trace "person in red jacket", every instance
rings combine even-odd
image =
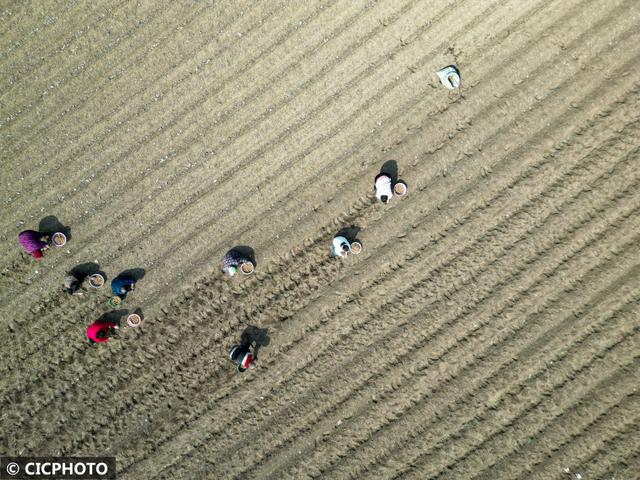
[[[117,324],[113,322],[106,321],[102,321],[98,320],[93,323],[87,328],[86,332],[88,337],[91,344],[100,343],[108,341],[111,335],[119,328]]]

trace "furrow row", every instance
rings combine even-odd
[[[61,18],[67,20],[72,16],[73,8],[78,6],[79,2],[67,2],[64,9],[58,8],[54,11],[50,11],[28,12],[28,15],[23,12],[19,13],[10,9],[0,12],[0,25],[2,28],[0,31],[0,60],[11,57],[21,48],[28,44],[32,37],[36,38],[44,33],[49,34],[50,30],[58,27]],[[10,33],[15,33],[19,31],[21,33],[14,38]],[[23,7],[27,2],[20,2]],[[29,22],[25,21],[28,17]]]
[[[460,337],[459,333],[455,338],[459,338]],[[455,303],[455,302],[452,298],[452,303],[456,304]],[[434,318],[438,318],[437,316]],[[482,326],[482,323],[481,324]]]
[[[561,292],[555,291],[544,302],[542,306],[536,305],[536,299],[545,294],[538,285],[531,289],[537,296],[530,295],[525,302],[521,300],[496,312],[489,310],[487,319],[501,320],[496,326],[499,348],[491,348],[496,339],[491,338],[492,332],[485,333],[476,329],[486,339],[492,340],[489,347],[478,353],[479,360],[462,365],[466,372],[448,386],[452,390],[445,390],[437,394],[429,394],[430,403],[427,408],[431,409],[431,422],[427,422],[424,412],[414,411],[399,425],[379,431],[364,444],[368,447],[351,459],[361,469],[374,462],[378,464],[383,461],[395,463],[394,456],[402,464],[401,456],[415,450],[408,447],[415,437],[438,426],[438,421],[442,416],[438,409],[448,409],[471,402],[479,408],[496,408],[500,405],[501,395],[479,393],[478,388],[484,388],[493,382],[496,392],[504,392],[508,385],[517,385],[533,376],[522,374],[523,370],[515,367],[519,362],[524,364],[535,359],[528,354],[542,349],[553,359],[554,348],[561,353],[571,346],[555,341],[546,341],[549,331],[569,330],[577,321],[586,322],[578,314],[585,303],[585,299],[575,296],[577,289],[568,287]],[[619,290],[621,279],[615,268],[611,268],[611,259],[607,259],[610,268],[605,279],[600,267],[595,266],[568,284],[574,286],[586,280],[585,296],[591,296],[596,304],[606,299],[603,306],[597,306],[598,316],[591,315],[592,319],[602,324],[614,314],[601,310],[605,307],[615,312],[620,302],[628,301],[629,289]],[[416,371],[421,372],[430,365],[436,365],[446,357],[432,353],[430,360],[424,367],[417,366]],[[366,462],[361,456],[380,450],[379,443],[386,443],[384,456],[370,456]],[[586,331],[576,341],[573,348],[579,349],[579,342],[592,335],[593,331]],[[415,431],[406,427],[419,419],[421,427]],[[609,294],[614,290],[621,295],[614,298]],[[487,368],[487,373],[477,372],[478,368]],[[603,282],[609,287],[599,291]],[[567,295],[566,303],[561,303],[563,295]],[[436,376],[435,380],[441,383],[441,376]],[[471,347],[467,342],[464,347]]]
[[[417,442],[418,436],[425,440],[434,435],[439,441],[431,441],[431,449],[439,449],[447,443],[448,439],[458,435],[456,431],[451,431],[450,425],[440,424],[443,417],[449,415],[452,421],[454,411],[464,427],[489,412],[508,412],[502,406],[505,401],[510,401],[513,395],[506,395],[510,387],[519,392],[521,383],[543,382],[550,368],[568,354],[580,357],[580,343],[596,336],[593,331],[587,331],[571,345],[565,346],[555,341],[553,346],[544,346],[545,352],[551,354],[545,363],[524,355],[526,350],[530,350],[533,344],[525,345],[525,351],[514,352],[522,364],[523,368],[514,368],[517,362],[506,354],[523,345],[512,341],[510,347],[491,352],[487,358],[482,358],[482,363],[490,369],[489,377],[474,374],[475,366],[449,388],[454,388],[457,383],[466,381],[466,377],[471,378],[475,389],[460,395],[455,402],[446,402],[446,396],[431,397],[431,401],[436,403],[441,410],[434,413],[430,422],[423,422],[416,431],[410,431],[409,437],[402,440],[401,445],[397,437],[395,441],[396,446],[385,454],[388,460],[382,471],[394,472],[399,465],[406,467],[415,463],[415,459],[426,454],[426,449]],[[616,315],[617,311],[612,313],[603,313],[599,319],[590,314],[591,320],[596,322],[596,329],[602,329],[605,321]],[[407,423],[425,414],[416,409],[405,421]],[[613,299],[606,299],[610,309],[617,306]],[[540,344],[541,337],[532,336],[535,344]],[[477,388],[490,388],[484,395]],[[465,404],[474,406],[465,412],[464,408]],[[520,334],[527,338],[527,332],[523,330]],[[524,368],[530,362],[534,362],[528,369]],[[402,445],[412,445],[403,450]],[[543,318],[534,313],[539,321]],[[545,326],[540,326],[543,335]],[[570,318],[574,315],[570,314],[563,318]],[[495,365],[491,369],[491,359]],[[558,319],[549,319],[552,323]]]
[[[640,422],[635,422],[620,432],[615,436],[606,440],[590,457],[579,465],[572,462],[573,470],[578,471],[582,474],[584,478],[613,478],[614,475],[605,475],[605,473],[631,457],[633,452],[638,450],[637,445],[640,445]]]
[[[186,253],[182,250],[193,251],[193,249],[187,249],[185,244],[183,240],[181,244],[181,239],[176,239],[176,241],[174,244],[163,247],[167,250],[171,250],[174,251],[179,250],[183,253]],[[204,224],[198,224],[198,231],[204,232],[205,231],[212,227],[212,220],[210,219]],[[164,251],[162,246],[158,245],[149,245],[150,250],[159,252]],[[247,219],[248,220],[240,223],[247,225],[253,225],[255,231],[257,226],[252,219]],[[217,221],[223,221],[223,218],[219,217],[215,217]],[[251,206],[247,206],[248,209]],[[257,232],[253,234],[259,234]],[[167,258],[165,254],[164,258]],[[157,257],[158,260],[161,257]]]
[[[416,283],[420,286],[420,290],[413,292],[408,291],[400,293],[395,298],[387,299],[391,304],[395,306],[397,302],[401,301],[403,302],[407,301],[411,302],[415,296],[418,299],[426,297],[427,300],[435,295],[440,296],[441,294],[440,290],[436,285],[430,283],[434,280],[431,280],[424,286],[425,281]],[[496,239],[491,236],[482,239],[487,243],[479,245],[476,254],[480,256],[480,259],[484,254],[489,265],[495,266],[495,260],[490,260],[492,257],[487,249],[487,245],[495,245],[489,248],[495,248]],[[353,339],[358,337],[357,330],[356,328],[356,332],[352,332],[342,335],[343,338],[331,339],[332,340],[326,339],[332,346],[338,343],[345,338]],[[328,360],[335,356],[335,352],[331,351],[329,359],[324,359],[320,356],[314,360],[319,364],[317,365],[323,365]],[[466,273],[463,266],[462,268],[454,263],[451,269],[455,272]],[[438,267],[440,277],[445,277],[446,269]],[[409,271],[399,270],[405,275],[412,276],[411,267]],[[347,313],[345,318],[352,318],[354,314],[357,314],[357,311],[351,314]],[[387,332],[380,335],[386,339],[390,337],[389,333]],[[358,299],[365,303],[368,303],[368,298],[362,298]],[[286,389],[288,392],[292,391],[291,386],[287,386]],[[523,230],[526,230],[527,222],[522,222],[524,226]],[[420,263],[416,267],[418,272],[420,270]],[[530,231],[524,235],[531,234]],[[424,293],[420,292],[424,288]],[[450,293],[445,293],[445,295],[450,295]],[[300,367],[299,372],[303,369]],[[376,302],[373,298],[372,301]],[[296,376],[299,377],[300,373]],[[478,275],[479,273],[473,274]]]
[[[634,0],[488,0],[422,0],[295,3],[282,1],[241,5],[229,0],[188,5],[164,2],[91,4],[62,0],[58,6],[9,2],[0,9],[0,85],[1,184],[0,241],[0,324],[6,332],[0,374],[0,455],[116,456],[119,478],[159,480],[220,478],[341,479],[635,478],[640,460],[638,382],[640,378],[640,69],[639,4]],[[145,322],[138,328],[123,327],[107,345],[88,345],[85,329],[96,317],[119,314],[106,306],[109,287],[76,297],[59,292],[63,273],[89,260],[99,263],[109,276],[136,266],[145,273],[118,313],[141,309]],[[35,263],[14,239],[19,229],[44,228],[58,218],[71,230],[71,242]],[[249,245],[257,258],[255,274],[230,276],[220,271],[218,258],[233,245]],[[409,184],[409,194],[382,205],[373,194],[372,178],[383,165]],[[227,358],[229,346],[248,336],[258,338],[258,367],[239,375]],[[337,231],[362,242],[363,252],[339,260],[328,252]],[[462,87],[447,91],[434,73],[449,63],[460,68]]]
[[[219,81],[211,84],[202,82],[200,77],[186,77],[187,85],[174,90],[171,96],[161,89],[159,98],[152,97],[129,117],[106,129],[98,144],[103,145],[98,158],[103,159],[103,166],[92,171],[93,183],[99,180],[109,184],[108,172],[115,168],[131,168],[127,163],[129,159],[136,158],[138,164],[143,163],[153,167],[151,173],[138,165],[133,170],[136,182],[143,182],[146,186],[149,181],[146,177],[166,179],[167,175],[160,173],[172,167],[179,156],[191,159],[195,169],[201,170],[204,159],[212,162],[209,154],[200,159],[191,150],[195,148],[202,150],[203,143],[209,144],[210,129],[225,131],[224,126],[227,121],[247,114],[255,121],[263,121],[274,112],[266,94],[274,90],[274,85],[282,84],[283,94],[286,102],[292,102],[304,89],[296,88],[293,95],[288,87],[289,82],[283,82],[282,75],[292,69],[300,68],[298,61],[310,55],[327,55],[328,49],[317,33],[301,42],[308,47],[300,57],[291,58],[283,70],[256,85],[252,82],[242,82],[242,86],[236,85],[238,79],[247,76],[279,51],[283,44],[305,35],[297,23],[289,25],[282,34],[277,28],[267,29],[269,25],[255,24],[262,30],[255,33],[256,41],[263,41],[273,35],[273,31],[278,33],[265,50]],[[338,38],[371,11],[366,9],[357,13],[347,22],[341,22],[333,32],[331,40]],[[308,24],[322,13],[329,14],[322,4],[302,19],[303,24]],[[68,185],[74,185],[87,174],[83,166],[75,175],[68,180]],[[139,119],[140,129],[128,133],[125,129],[132,119]],[[312,78],[315,84],[319,78],[325,78],[332,71],[328,68],[319,70]],[[83,183],[65,202],[78,196],[91,186]],[[171,173],[180,177],[195,172],[190,169],[180,169]],[[175,101],[188,92],[195,98],[186,103]],[[416,4],[415,0],[404,5],[401,10],[405,11]],[[209,152],[219,150],[220,144],[206,148]],[[255,99],[264,104],[249,108]],[[353,44],[362,46],[362,39],[356,38]],[[159,184],[151,184],[154,190],[159,190]],[[216,163],[224,162],[226,158],[222,156]],[[206,129],[202,129],[204,118],[207,122]],[[379,29],[374,28],[372,34],[379,34]],[[206,114],[211,111],[216,112],[216,116]],[[117,191],[125,191],[119,184]],[[331,21],[336,22],[342,19],[336,17]],[[114,133],[120,133],[116,138],[111,138]],[[164,181],[174,183],[173,178]],[[300,79],[296,78],[293,83],[299,83]],[[329,61],[336,65],[340,61]],[[249,94],[243,95],[245,90],[249,90]],[[261,112],[255,117],[255,111]],[[50,202],[57,202],[51,197]],[[131,142],[132,134],[135,140]]]
[[[0,15],[0,25],[2,28],[0,31],[0,43],[1,47],[0,58],[9,54],[11,50],[11,46],[6,44],[11,40],[7,33],[11,31],[15,31],[19,26],[23,32],[29,31],[28,35],[33,35],[42,30],[46,30],[38,26],[44,23],[45,25],[53,24],[57,19],[52,17],[49,23],[47,19],[54,16],[52,11],[42,10],[39,11],[27,10],[28,4],[25,2],[14,1],[12,5],[8,2],[4,2],[1,8]],[[60,10],[56,6],[56,13],[64,13],[69,10]],[[67,2],[69,9],[73,6],[74,2]],[[27,16],[32,23],[24,23]]]
[[[635,480],[637,478],[637,474],[640,470],[640,449],[636,446],[629,456],[608,470],[603,474],[601,478],[615,480],[621,480],[631,479]]]
[[[127,11],[119,12],[128,2],[122,1],[116,4],[112,2],[103,2],[103,4],[93,4],[91,8],[75,11],[71,8],[72,14],[69,14],[69,10],[57,9],[32,26],[21,22],[20,31],[31,30],[27,35],[17,35],[17,41],[7,49],[2,49],[0,59],[5,58],[3,68],[5,74],[0,79],[0,92],[10,91],[13,86],[29,75],[32,71],[59,56],[64,50],[75,52],[74,43],[80,42],[83,37],[93,30],[101,31],[111,19],[131,14]],[[77,7],[81,2],[66,4],[71,7]],[[46,41],[42,41],[42,35],[46,35]],[[14,35],[18,32],[14,30],[10,35]],[[57,66],[64,62],[57,62]]]
[[[593,356],[581,356],[582,364],[576,360],[577,369],[570,371],[569,376],[564,376],[562,371],[557,375],[561,378],[550,380],[555,382],[549,390],[534,389],[527,398],[525,392],[519,392],[525,397],[520,404],[508,405],[512,408],[506,412],[496,412],[491,416],[496,417],[495,424],[488,424],[488,431],[483,432],[471,431],[466,439],[464,435],[455,436],[453,444],[434,453],[423,455],[413,462],[409,471],[401,469],[394,478],[428,479],[435,478],[460,478],[448,476],[447,469],[455,474],[456,469],[452,468],[460,459],[464,459],[467,452],[463,453],[466,447],[465,440],[476,447],[501,436],[506,428],[521,428],[520,424],[530,424],[533,429],[543,426],[543,422],[547,422],[574,409],[588,397],[601,398],[603,407],[611,406],[606,402],[608,390],[613,390],[613,395],[607,399],[612,403],[618,402],[631,391],[624,379],[630,375],[638,360],[633,358],[633,351],[638,345],[636,335],[631,336],[606,345],[605,349],[592,351]],[[554,368],[549,374],[562,369]],[[511,412],[521,410],[513,416]],[[520,397],[515,395],[514,400]],[[616,372],[610,376],[611,371]]]
[[[57,161],[45,160],[33,174],[30,185],[23,184],[23,188],[37,188],[37,179],[47,174],[45,170],[70,162],[79,170],[72,178],[77,180],[86,167],[82,163],[89,149],[99,152],[101,158],[112,149],[117,140],[131,139],[138,132],[130,130],[133,124],[152,132],[166,129],[166,125],[154,123],[165,118],[167,110],[172,111],[165,103],[172,98],[170,92],[178,98],[183,97],[190,90],[176,88],[189,81],[191,89],[202,90],[202,76],[213,79],[226,71],[220,68],[220,62],[225,62],[253,40],[268,43],[268,47],[261,50],[266,55],[290,37],[295,30],[291,28],[283,35],[279,35],[281,22],[277,15],[293,15],[286,9],[276,7],[267,12],[256,12],[259,18],[254,19],[243,11],[222,25],[215,37],[203,36],[193,49],[184,49],[184,45],[189,43],[190,29],[203,29],[210,21],[209,17],[196,14],[181,25],[180,32],[185,38],[175,37],[175,31],[158,40],[171,41],[163,50],[152,46],[109,75],[109,82],[96,92],[87,93],[58,116],[51,116],[52,126],[63,120],[73,123],[68,128],[77,140],[74,144],[61,146],[60,152],[54,157]],[[166,56],[173,54],[180,57],[180,61],[172,60],[168,68],[149,80],[155,86],[151,93],[147,88],[140,88],[123,99],[119,96],[130,76],[145,75],[155,71],[150,65],[166,63]],[[103,103],[113,97],[121,99],[109,112],[80,126],[75,118],[92,107]],[[251,58],[215,82],[221,88],[233,79],[255,66],[263,56],[259,55]],[[325,12],[325,5],[321,5],[300,21],[314,21],[321,12]],[[230,32],[232,28],[243,32],[242,36],[233,38]],[[26,150],[35,156],[41,157],[43,152]],[[51,125],[44,125],[43,133]],[[254,20],[249,25],[243,24],[249,20]],[[198,25],[189,25],[196,20]],[[297,8],[294,4],[287,8]],[[219,62],[213,63],[214,58]]]
[[[583,343],[579,351],[565,357],[549,366],[545,375],[537,379],[537,383],[519,386],[519,391],[508,396],[508,400],[466,425],[463,433],[459,432],[454,435],[459,449],[466,436],[472,443],[482,438],[481,443],[476,444],[458,457],[449,457],[447,466],[435,475],[450,478],[470,477],[480,471],[491,469],[493,477],[516,478],[515,466],[523,467],[515,458],[510,465],[509,457],[513,454],[525,459],[529,476],[536,467],[536,457],[529,450],[535,441],[535,448],[542,446],[545,450],[556,445],[550,440],[539,438],[564,425],[563,435],[590,419],[584,413],[575,419],[575,408],[580,406],[583,397],[579,395],[575,401],[565,403],[576,390],[580,391],[583,386],[579,381],[585,367],[579,362],[592,362],[603,356],[623,342],[628,342],[630,348],[637,347],[637,331],[622,313],[618,313],[619,318],[610,319],[611,327],[596,331],[594,337]],[[626,390],[621,396],[619,390],[597,388],[604,398],[597,402],[605,410],[626,395]],[[593,381],[609,381],[608,371],[604,371],[599,375],[590,370],[587,376]],[[620,360],[626,363],[634,359],[627,348],[620,356]],[[508,473],[490,466],[498,459],[506,465]],[[573,382],[581,387],[576,389],[570,386]],[[484,427],[492,433],[480,433]],[[513,415],[520,408],[522,413]]]
[[[608,258],[609,267],[605,277],[600,266],[595,266],[574,280],[561,292],[555,291],[551,296],[546,297],[542,306],[536,304],[535,299],[515,303],[506,310],[497,312],[492,317],[501,321],[494,327],[498,333],[498,345],[491,343],[479,353],[477,362],[463,364],[465,375],[459,375],[450,382],[445,376],[446,389],[429,393],[425,412],[415,409],[400,422],[378,431],[360,447],[356,455],[345,457],[338,467],[343,473],[370,470],[374,467],[386,469],[404,464],[403,455],[417,454],[422,451],[421,447],[406,447],[414,444],[414,440],[425,432],[440,428],[443,434],[451,434],[448,428],[441,428],[440,421],[447,412],[471,404],[475,407],[468,412],[468,418],[473,419],[487,409],[499,410],[508,389],[536,378],[543,374],[551,363],[535,361],[542,357],[554,363],[573,350],[579,351],[581,343],[593,336],[617,313],[621,303],[635,301],[628,287],[619,289],[624,280]],[[547,341],[550,332],[569,331],[578,322],[586,326],[593,322],[572,344],[558,341],[556,336],[552,337],[555,341]],[[416,371],[421,372],[444,358],[432,355],[424,367],[417,366]],[[596,307],[585,319],[580,313],[588,301]],[[581,298],[575,286],[585,283],[585,298]],[[488,340],[492,334],[480,332],[476,329],[469,339],[480,333]],[[420,428],[413,430],[408,427],[420,418]],[[442,375],[433,378],[438,384],[442,384]],[[393,391],[397,388],[393,384],[389,390]],[[620,294],[613,298],[612,291]],[[535,351],[539,357],[529,355]],[[381,450],[386,453],[374,455]],[[465,347],[471,347],[467,340]],[[523,368],[516,368],[521,363]]]
[[[184,205],[189,204],[189,201],[186,201],[186,199],[184,204],[186,204]],[[176,214],[181,212],[175,212],[171,215]],[[231,209],[231,207],[228,207],[227,210]],[[225,177],[223,174],[223,178]],[[273,178],[271,177],[270,177],[271,179]],[[234,167],[235,169],[235,166]]]
[[[571,458],[571,465],[576,468],[593,455],[602,445],[610,442],[615,438],[628,431],[630,426],[639,424],[638,409],[639,399],[637,393],[632,391],[623,400],[623,405],[617,405],[615,410],[598,414],[590,409],[586,411],[578,410],[572,415],[563,414],[555,423],[546,426],[557,435],[556,443],[547,444],[546,460],[539,463],[530,463],[526,468],[521,470],[520,478],[546,478],[551,473],[565,467],[567,458]],[[625,379],[625,387],[631,382],[633,377],[633,373]],[[558,432],[560,425],[566,425],[566,431]],[[636,355],[636,365],[638,359]]]
[[[189,52],[173,67],[154,79],[157,94],[149,95],[143,88],[124,100],[111,115],[105,115],[84,131],[76,132],[81,144],[61,153],[57,163],[71,161],[85,153],[89,145],[93,148],[108,147],[110,153],[114,147],[131,136],[125,129],[134,119],[139,119],[140,126],[146,129],[136,143],[150,140],[144,135],[161,134],[175,136],[183,134],[184,125],[178,124],[179,129],[172,131],[165,118],[167,107],[166,103],[189,92],[203,90],[201,75],[214,76],[220,74],[218,64],[213,64],[211,59],[216,57],[227,58],[221,54],[237,54],[244,43],[224,45],[213,52],[208,51],[213,40],[208,38],[206,44],[198,45],[197,52],[203,51],[208,56],[194,67],[189,67],[189,61],[193,61],[194,52]],[[242,97],[241,102],[235,102],[236,109],[234,113],[238,115],[238,107],[247,107],[247,101],[255,98],[273,88],[273,84],[282,79],[282,75],[301,61],[309,60],[311,56],[327,46],[325,42],[317,38],[319,33],[301,38],[300,23],[305,26],[321,19],[320,11],[327,15],[336,14],[335,21],[341,17],[325,5],[321,5],[282,34],[278,31],[279,18],[274,16],[279,9],[275,9],[255,23],[243,28],[243,43],[254,37],[256,41],[265,42],[277,33],[272,41],[256,55],[215,82],[215,87],[187,105],[191,107],[182,110],[188,111],[195,105],[200,105],[214,97],[228,102],[245,89],[249,88],[250,94]],[[301,56],[288,63],[278,75],[270,78],[256,89],[253,82],[246,82],[232,94],[221,95],[236,80],[262,65],[282,47],[294,39],[300,47],[302,42],[311,46]],[[363,12],[356,12],[326,37],[327,41],[333,41],[362,19]],[[222,120],[220,111],[212,126],[220,126]],[[90,145],[82,139],[90,133],[92,141]],[[171,116],[174,123],[179,120],[172,108]],[[36,178],[43,173],[36,172]],[[194,76],[194,68],[199,74]],[[179,67],[188,70],[184,73]]]
[[[0,95],[0,100],[7,102],[9,98],[14,109],[6,116],[2,125],[2,129],[10,129],[12,124],[19,118],[24,117],[38,108],[42,103],[56,96],[56,91],[83,73],[91,65],[105,63],[109,58],[125,51],[138,35],[142,37],[146,29],[162,28],[162,13],[175,9],[175,5],[164,6],[154,3],[139,21],[134,24],[126,24],[127,11],[122,12],[122,17],[116,16],[108,9],[99,16],[102,21],[94,26],[90,24],[82,27],[78,34],[73,35],[68,45],[62,45],[51,57],[72,55],[72,63],[64,61],[49,63],[52,58],[38,64],[36,68],[15,78],[11,78]],[[115,32],[112,40],[104,42],[104,38],[110,36],[111,29]],[[81,57],[76,60],[75,52],[87,53],[86,57]],[[19,134],[20,130],[16,132],[7,132],[7,136]],[[126,7],[128,2],[123,2],[116,8]],[[179,10],[175,10],[172,14],[177,15]],[[25,85],[21,90],[17,87],[21,85]]]

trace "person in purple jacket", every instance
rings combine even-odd
[[[31,230],[25,230],[18,235],[18,241],[25,250],[37,260],[42,258],[43,254],[49,247],[51,236],[47,234]]]
[[[236,249],[232,249],[227,252],[223,258],[223,271],[227,273],[231,276],[233,276],[241,265],[246,262],[252,263],[250,259],[240,252]]]

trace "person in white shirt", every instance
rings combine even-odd
[[[69,272],[64,281],[63,286],[63,291],[71,295],[83,295],[83,291],[81,287],[82,283],[81,279],[78,278],[70,272]]]
[[[381,202],[386,204],[391,199],[393,195],[392,190],[392,180],[390,176],[384,173],[381,173],[376,176],[374,181],[376,196]]]
[[[350,244],[348,240],[343,236],[337,235],[339,236],[334,237],[332,244],[332,254],[339,257],[346,257],[350,250]]]

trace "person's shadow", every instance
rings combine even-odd
[[[120,326],[121,326],[122,319],[126,317],[130,312],[126,309],[121,309],[119,310],[115,310],[107,312],[103,314],[99,317],[97,321],[102,323],[103,322],[112,322]]]
[[[383,174],[389,176],[393,186],[398,180],[398,166],[396,160],[387,160],[382,166],[380,170],[380,174]]]
[[[254,356],[257,360],[258,356],[258,352],[261,347],[270,345],[270,339],[267,328],[260,328],[256,326],[250,325],[243,332],[241,336],[241,346],[248,346],[255,345],[254,352]]]
[[[241,245],[235,246],[230,250],[238,253],[244,258],[248,259],[252,263],[255,268],[257,265],[255,257],[255,253],[254,249],[248,246]]]
[[[107,282],[107,277],[106,273],[100,270],[99,264],[92,262],[88,262],[86,263],[80,264],[72,268],[68,273],[78,279],[79,282],[81,283],[88,277],[95,274],[100,274]]]
[[[379,174],[375,177],[374,182],[374,190],[375,188],[375,180],[381,175],[387,175],[391,180],[391,185],[394,190],[394,194],[398,194],[395,191],[395,186],[398,184],[403,184],[405,187],[405,193],[408,186],[406,181],[398,178],[398,166],[396,160],[387,160],[382,166]]]
[[[337,236],[343,236],[351,243],[356,240],[357,240],[357,236],[361,228],[355,225],[351,225],[351,226],[343,228],[336,233],[334,237]]]
[[[68,242],[72,237],[71,233],[71,229],[69,226],[65,226],[60,222],[56,216],[50,215],[40,220],[38,230],[41,233],[51,235],[54,233],[59,232],[63,233],[66,237]]]
[[[123,278],[130,279],[137,283],[140,280],[144,277],[146,272],[144,268],[134,268],[132,269],[128,269],[121,272],[114,278]]]

